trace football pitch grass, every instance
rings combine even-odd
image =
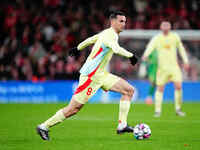
[[[50,135],[50,141],[43,141],[36,133],[35,129],[37,125],[51,116],[61,107],[65,106],[65,104],[0,104],[0,111],[1,115],[0,122],[0,150],[200,150],[200,103],[188,103],[183,105],[183,110],[187,113],[187,117],[179,117],[174,114],[174,104],[163,104],[163,115],[159,118],[154,118],[153,113],[154,107],[143,104],[137,104],[131,105],[131,110],[130,110],[128,123],[131,125],[135,125],[142,122],[148,124],[152,131],[152,135],[149,139],[143,140],[137,140],[130,134],[116,135],[116,129],[118,121],[118,104],[86,104],[80,112],[76,116],[64,121],[63,123],[51,128]]]

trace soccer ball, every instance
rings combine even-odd
[[[134,127],[134,132],[133,133],[134,137],[138,140],[146,139],[150,137],[151,135],[151,131],[150,127],[146,124],[142,123],[138,124]]]

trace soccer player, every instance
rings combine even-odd
[[[175,87],[175,106],[176,114],[180,116],[185,116],[185,113],[181,111],[182,97],[182,77],[181,70],[178,64],[177,55],[177,51],[178,51],[183,60],[184,64],[184,68],[187,70],[189,66],[189,64],[187,56],[185,50],[178,34],[171,32],[171,26],[170,22],[166,21],[163,21],[160,26],[160,28],[162,32],[157,35],[153,37],[147,46],[146,50],[142,58],[144,62],[152,52],[152,51],[156,50],[158,54],[158,66],[156,80],[156,85],[157,87],[155,95],[155,117],[160,117],[161,113],[161,108],[163,96],[164,87],[167,82],[171,81],[174,83]]]
[[[142,65],[146,66],[147,70],[147,73],[148,79],[150,83],[149,92],[148,90],[148,95],[145,101],[147,105],[148,103],[149,105],[152,104],[152,100],[156,87],[156,77],[157,69],[158,65],[157,52],[155,49],[148,57],[146,61],[141,64]]]
[[[110,20],[110,28],[106,29],[99,33],[93,36],[88,38],[82,42],[75,48],[71,49],[69,53],[72,57],[76,55],[82,50],[89,45],[94,44],[91,52],[86,61],[80,70],[79,85],[71,99],[70,103],[65,107],[57,111],[56,114],[41,124],[37,127],[37,131],[43,140],[49,140],[49,136],[48,134],[49,128],[61,122],[80,111],[80,110],[84,105],[96,92],[100,88],[101,88],[107,91],[113,91],[121,93],[122,96],[120,100],[119,109],[119,123],[117,129],[117,134],[128,132],[133,132],[133,127],[127,125],[127,118],[131,102],[132,97],[134,92],[134,89],[128,82],[121,78],[106,71],[105,67],[106,67],[110,60],[113,54],[117,54],[129,58],[132,65],[135,65],[137,62],[137,56],[130,52],[119,46],[118,41],[118,36],[120,32],[122,32],[125,27],[126,22],[126,18],[123,12],[117,11],[111,14],[109,18]]]

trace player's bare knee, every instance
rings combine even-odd
[[[127,96],[131,98],[133,97],[134,92],[134,88],[131,86],[129,86],[126,90],[126,96]]]
[[[134,93],[134,88],[131,86],[129,91],[131,98],[133,97]]]

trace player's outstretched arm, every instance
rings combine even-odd
[[[86,47],[90,45],[95,43],[98,39],[98,36],[100,35],[97,34],[93,36],[88,38],[82,42],[76,47],[71,48],[69,51],[69,56],[75,56],[79,55],[80,51],[84,49]]]
[[[111,48],[114,53],[128,58],[132,57],[134,55],[132,53],[119,46],[118,42],[117,41],[113,39],[114,40],[104,39],[104,41],[103,41],[105,45]]]
[[[125,57],[129,58],[130,61],[132,65],[135,65],[137,63],[138,59],[138,58],[135,52],[133,53],[130,52],[123,48],[119,46],[118,42],[115,40],[110,40],[110,41],[105,39],[104,43],[113,50],[114,53]]]
[[[99,34],[97,34],[93,36],[88,38],[80,43],[77,47],[78,50],[81,50],[90,45],[93,44],[98,40]]]

